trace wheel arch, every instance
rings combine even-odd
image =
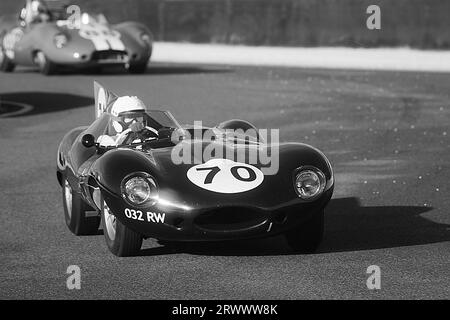
[[[96,162],[92,169],[92,176],[95,177],[96,184],[102,189],[113,194],[117,195],[121,194],[120,186],[123,179],[127,176],[135,172],[144,172],[153,175],[158,179],[158,166],[156,163],[149,160],[146,155],[141,154],[140,152],[128,149],[122,149],[118,149],[109,151],[100,158]]]

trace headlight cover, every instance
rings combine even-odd
[[[151,205],[155,204],[158,199],[158,188],[155,179],[151,176],[147,174],[142,172],[143,173],[135,173],[128,176],[123,179],[121,186],[121,190],[123,198],[131,205],[139,207],[140,206],[144,206]]]
[[[313,200],[320,196],[325,188],[326,181],[325,176],[320,170],[314,167],[300,167],[296,172],[294,176],[294,188],[298,196],[304,200]]]
[[[57,48],[60,49],[66,46],[68,42],[68,37],[64,34],[60,33],[55,35],[53,41],[54,39],[54,43]]]

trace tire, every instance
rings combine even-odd
[[[145,73],[147,69],[148,61],[144,63],[134,64],[130,64],[128,68],[128,72],[132,74],[141,74]]]
[[[324,228],[324,212],[323,210],[309,220],[298,227],[289,231],[285,235],[286,239],[289,245],[295,252],[299,253],[303,253],[307,254],[315,252],[319,246],[323,238]]]
[[[66,224],[70,231],[76,235],[94,235],[98,234],[98,230],[100,223],[100,216],[86,217],[86,211],[92,211],[92,208],[85,203],[82,199],[79,193],[73,190],[68,181],[66,177],[63,177],[62,182],[62,193],[64,212]]]
[[[94,66],[90,68],[89,67],[88,72],[91,74],[101,74],[103,71],[103,67],[101,66]]]
[[[35,55],[35,62],[38,66],[41,73],[45,75],[51,75],[56,74],[57,70],[58,69],[56,64],[50,61],[42,51],[38,51]]]
[[[138,254],[142,245],[143,237],[139,234],[130,229],[124,225],[112,214],[104,200],[102,198],[101,213],[101,218],[103,231],[108,249],[115,255],[119,257],[133,256]]]
[[[14,71],[16,65],[14,63],[5,53],[2,46],[0,46],[0,71],[5,72],[9,72],[7,73]]]

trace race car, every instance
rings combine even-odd
[[[134,22],[125,22],[111,26],[102,14],[94,16],[87,13],[77,12],[77,7],[58,0],[26,0],[24,7],[20,12],[18,20],[7,16],[0,19],[0,70],[4,72],[12,72],[17,65],[30,66],[37,66],[42,73],[48,75],[57,73],[62,67],[77,68],[89,68],[100,71],[104,67],[116,65],[125,67],[130,73],[144,73],[152,53],[153,39],[151,32],[142,24]]]
[[[139,254],[143,239],[152,238],[175,244],[185,241],[219,241],[267,237],[283,234],[294,252],[313,253],[322,241],[324,226],[324,209],[332,197],[334,180],[331,164],[320,150],[302,143],[271,143],[250,123],[243,120],[228,120],[213,127],[180,125],[169,111],[149,110],[138,97],[121,97],[95,82],[95,121],[88,126],[74,128],[64,136],[57,150],[57,179],[62,190],[62,198],[66,224],[75,235],[97,234],[101,224],[108,248],[114,255],[123,256]],[[268,170],[268,161],[241,156],[263,151],[275,156],[271,159],[277,162],[276,170]]]

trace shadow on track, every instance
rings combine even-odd
[[[215,67],[199,67],[191,65],[150,65],[147,70],[143,75],[160,75],[183,74],[195,74],[224,73],[229,73],[233,71],[232,69]]]
[[[433,209],[429,207],[407,206],[361,207],[358,198],[332,199],[326,210],[325,233],[324,240],[317,253],[325,253],[366,250],[427,244],[446,241],[450,241],[449,225],[436,223],[422,217],[420,215]],[[255,256],[278,255],[290,255],[295,254],[288,247],[283,237],[279,236],[270,238],[254,240],[219,242],[168,243],[160,241],[163,246],[153,248],[143,249],[139,255],[148,256],[181,253],[203,255],[230,256]]]
[[[437,223],[425,218],[420,215],[434,208],[421,206],[383,206],[365,207],[361,206],[357,198],[333,199],[327,209],[325,236],[324,240],[320,248],[319,253],[366,250],[386,248],[419,245],[442,242],[450,240],[450,225]]]
[[[131,74],[122,67],[113,66],[111,67],[96,67],[77,69],[66,67],[61,67],[56,74],[49,77],[82,75],[111,76],[111,75],[118,76],[133,76],[137,77],[157,75],[159,76],[164,75],[202,74],[217,73],[228,73],[234,71],[230,68],[225,68],[210,66],[204,66],[168,64],[150,64],[144,73],[138,74]],[[38,69],[34,68],[22,68],[14,72],[19,73],[39,73]]]
[[[94,99],[84,96],[69,94],[45,92],[15,92],[13,93],[0,93],[0,118],[13,118],[17,117],[28,116],[60,111],[93,105],[94,103]]]

